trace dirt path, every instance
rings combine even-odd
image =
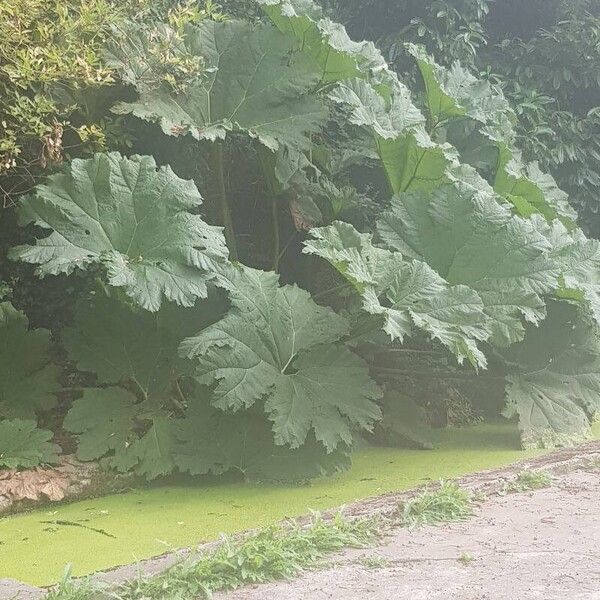
[[[600,468],[590,469],[590,458],[573,453],[567,460],[547,465],[556,478],[552,487],[533,492],[503,495],[494,494],[492,487],[499,482],[484,475],[472,477],[468,485],[475,488],[487,487],[492,493],[469,521],[435,527],[427,526],[411,532],[400,528],[375,549],[344,552],[335,558],[331,567],[321,571],[308,573],[296,580],[240,589],[233,593],[216,595],[216,600],[377,600],[600,600]]]

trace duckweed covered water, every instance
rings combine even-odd
[[[0,578],[8,577],[36,585],[50,585],[57,581],[67,563],[72,563],[74,575],[82,575],[159,555],[167,551],[216,539],[220,533],[232,533],[273,523],[285,517],[299,516],[311,510],[322,510],[383,493],[407,489],[431,480],[450,478],[485,469],[499,467],[537,453],[520,451],[518,434],[513,424],[479,424],[468,428],[439,430],[437,448],[429,451],[385,448],[368,448],[355,453],[351,471],[333,477],[317,480],[306,486],[265,486],[231,483],[212,485],[174,485],[139,490],[45,509],[0,519]]]

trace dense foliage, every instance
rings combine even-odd
[[[0,93],[2,97],[0,112],[0,166],[2,203],[6,206],[37,182],[41,168],[60,162],[63,158],[66,146],[87,145],[91,148],[101,143],[105,135],[99,123],[89,122],[82,113],[77,116],[79,123],[71,122],[72,113],[85,111],[86,103],[82,96],[84,88],[99,89],[114,80],[102,59],[102,45],[111,28],[123,15],[112,3],[101,0],[90,2],[45,2],[38,0],[11,0],[0,2],[0,21],[3,33],[0,45]]]
[[[104,152],[68,161],[0,217],[19,219],[3,264],[35,265],[35,278],[70,282],[73,299],[57,318],[39,319],[53,332],[29,327],[24,314],[7,301],[0,305],[0,426],[0,465],[25,466],[57,459],[47,433],[31,428],[32,417],[75,442],[78,457],[153,478],[178,470],[195,474],[219,474],[235,468],[252,480],[300,480],[348,467],[350,448],[384,421],[384,428],[421,442],[423,407],[416,396],[384,394],[376,356],[397,350],[442,356],[446,371],[476,380],[490,375],[506,384],[505,416],[518,419],[524,446],[566,444],[585,437],[600,407],[600,245],[580,231],[567,197],[537,163],[527,163],[518,148],[515,114],[498,86],[476,78],[457,63],[448,69],[437,64],[421,47],[409,44],[397,49],[415,67],[423,84],[422,107],[371,42],[355,42],[311,0],[256,0],[263,19],[231,20],[217,10],[169,12],[167,21],[125,19],[106,43],[103,60],[119,84],[110,88],[111,109],[133,133],[131,153]],[[33,276],[25,269],[5,292],[20,309],[29,307],[17,291]]]
[[[600,3],[596,0],[505,0],[498,2],[487,0],[407,0],[391,3],[384,0],[348,1],[326,0],[324,4],[347,25],[353,36],[376,40],[391,63],[406,76],[412,76],[411,63],[405,61],[401,46],[408,41],[422,44],[438,61],[447,66],[458,60],[472,71],[499,84],[514,107],[517,115],[516,131],[519,142],[528,160],[536,160],[555,176],[561,188],[567,191],[582,217],[582,227],[596,237],[600,235],[598,216],[598,190],[600,186],[600,153],[598,135],[600,98],[599,61]]]

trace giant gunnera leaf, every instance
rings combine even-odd
[[[164,414],[153,404],[139,400],[136,396],[122,388],[110,387],[101,389],[93,388],[85,390],[83,396],[75,401],[64,419],[64,428],[77,436],[78,443],[77,456],[80,460],[88,461],[102,458],[105,464],[122,472],[133,471],[149,479],[170,473],[174,468],[172,447],[175,441],[175,432],[176,422]]]
[[[50,332],[43,329],[29,330],[27,317],[6,301],[0,304],[0,418],[19,418],[30,419],[34,417],[37,411],[51,409],[56,403],[55,391],[60,387],[58,381],[59,370],[57,366],[50,364],[49,352]]]
[[[92,388],[85,390],[83,397],[75,401],[66,417],[64,427],[78,436],[77,457],[82,460],[104,459],[108,465],[121,471],[133,471],[148,478],[154,478],[171,472],[174,468],[171,446],[174,442],[174,424],[168,416],[172,410],[181,377],[189,371],[189,365],[177,355],[178,346],[185,336],[213,322],[223,314],[215,294],[188,309],[166,302],[156,314],[129,305],[121,299],[97,293],[91,300],[82,300],[77,307],[74,324],[63,332],[63,343],[79,370],[96,374],[98,384],[115,386],[100,389]]]
[[[323,17],[323,9],[311,0],[257,0],[271,20],[280,30],[294,36],[300,49],[314,58],[321,69],[321,82],[326,83],[366,75],[371,71],[388,67],[382,55],[371,42],[358,42],[351,40],[343,26]]]
[[[590,423],[600,412],[600,348],[597,325],[583,315],[581,310],[569,304],[551,301],[548,306],[548,317],[538,328],[530,327],[523,342],[514,345],[502,352],[509,369],[505,416],[518,418],[524,447],[544,447],[569,444],[579,441],[589,436]]]
[[[359,234],[352,225],[335,221],[331,226],[311,230],[314,239],[306,241],[304,252],[317,255],[326,260],[354,285],[362,296],[364,310],[371,314],[383,317],[383,329],[394,340],[402,340],[419,329],[444,345],[462,362],[465,358],[475,366],[486,366],[486,360],[477,343],[490,338],[489,319],[485,314],[483,301],[475,290],[463,285],[450,285],[425,262],[418,260],[407,261],[399,252],[394,252],[374,247],[371,234]]]
[[[385,172],[392,192],[397,193],[415,190],[432,190],[446,181],[446,171],[456,157],[448,145],[441,145],[434,142],[425,130],[425,120],[422,114],[413,104],[409,90],[392,74],[388,74],[378,86],[361,79],[357,79],[341,82],[329,95],[333,102],[348,110],[350,122],[364,128],[373,138],[383,168]]]
[[[36,272],[41,276],[70,273],[77,269],[88,269],[93,265],[102,265],[109,285],[120,287],[140,306],[151,311],[158,311],[164,298],[185,306],[192,306],[197,299],[207,297],[207,282],[210,278],[209,260],[221,260],[229,256],[221,228],[208,225],[195,213],[203,202],[193,182],[179,179],[169,167],[156,168],[154,158],[147,156],[124,157],[117,153],[96,154],[92,159],[71,161],[68,171],[51,176],[46,183],[37,187],[35,193],[21,202],[19,209],[21,223],[32,222],[52,233],[31,246],[20,246],[12,249],[12,258],[39,265]]]
[[[295,48],[295,40],[271,26],[237,21],[217,22],[206,20],[198,25],[186,27],[183,41],[187,53],[201,60],[204,69],[201,75],[187,80],[185,90],[175,90],[165,82],[148,86],[148,72],[153,68],[149,61],[152,46],[160,36],[168,35],[168,30],[140,31],[131,34],[113,47],[109,63],[123,73],[126,81],[137,89],[140,98],[132,102],[118,104],[114,110],[120,113],[130,113],[145,120],[159,123],[163,131],[169,135],[191,134],[194,138],[210,140],[223,139],[229,131],[240,131],[258,140],[273,151],[282,146],[305,149],[309,146],[310,135],[320,130],[329,115],[326,106],[313,91],[321,79],[320,67],[313,58]]]
[[[423,79],[431,132],[442,137],[456,146],[461,154],[461,160],[482,168],[486,165],[491,171],[488,175],[494,180],[494,189],[513,205],[516,213],[526,217],[534,213],[541,213],[549,220],[559,218],[571,227],[577,215],[568,202],[568,195],[559,190],[551,176],[542,172],[536,163],[525,164],[515,146],[516,135],[514,127],[516,116],[500,89],[483,80],[478,79],[456,62],[449,69],[439,65],[419,47],[408,45],[407,49],[415,58]]]
[[[35,421],[14,419],[0,422],[0,467],[11,469],[36,467],[42,464],[54,464],[58,462],[59,447],[50,441],[53,436],[52,432],[46,430],[38,429]]]
[[[273,423],[275,442],[297,448],[304,444],[310,431],[330,452],[340,444],[352,444],[352,427],[370,429],[381,414],[376,401],[382,393],[370,378],[366,363],[337,341],[349,331],[348,322],[328,308],[317,305],[306,292],[294,286],[279,287],[276,275],[232,267],[223,277],[231,298],[232,309],[225,318],[183,342],[179,350],[183,355],[196,360],[195,377],[200,384],[214,385],[213,405],[224,410],[237,410],[249,408],[265,398],[265,410]]]
[[[538,232],[532,222],[515,216],[506,208],[500,205],[492,195],[459,182],[439,188],[429,196],[418,193],[397,195],[393,198],[390,210],[383,214],[377,225],[381,238],[392,248],[403,253],[407,257],[423,260],[452,285],[465,285],[477,291],[483,302],[485,313],[489,316],[493,343],[505,346],[522,339],[525,332],[522,319],[536,324],[546,316],[543,295],[558,290],[560,272],[558,261],[551,256],[551,245],[545,237]]]
[[[77,456],[80,460],[87,461],[98,459],[110,453],[118,455],[125,452],[130,443],[135,427],[135,419],[139,412],[134,395],[123,389],[114,388],[95,389],[91,388],[84,391],[83,396],[75,401],[66,416],[63,425],[66,430],[78,436]]]
[[[449,69],[439,65],[419,46],[408,44],[407,51],[415,58],[424,82],[426,102],[432,128],[452,120],[467,117],[487,126],[510,129],[516,118],[501,90],[493,87],[488,81],[477,78],[458,63],[454,63]]]

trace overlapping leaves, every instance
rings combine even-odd
[[[310,0],[258,0],[274,25],[204,21],[179,37],[166,27],[115,40],[110,62],[137,91],[138,98],[115,109],[160,124],[165,134],[214,141],[240,131],[267,147],[279,194],[314,167],[305,153],[328,120],[328,102],[336,103],[336,119],[350,121],[345,134],[360,132],[360,149],[379,161],[394,197],[378,224],[377,238],[340,221],[313,231],[304,251],[325,258],[358,291],[365,312],[375,317],[392,339],[400,341],[420,330],[478,368],[486,367],[485,345],[500,346],[509,375],[507,416],[518,416],[526,445],[569,442],[584,436],[600,396],[600,365],[596,326],[587,320],[588,312],[600,320],[600,247],[575,229],[566,197],[536,165],[524,165],[513,145],[512,114],[501,94],[456,65],[447,72],[413,47],[425,83],[426,117],[414,106],[410,92],[388,68],[372,44],[355,43]],[[196,475],[238,469],[249,479],[301,479],[346,468],[354,429],[370,430],[380,415],[381,392],[369,377],[368,366],[341,341],[350,333],[350,323],[294,286],[280,286],[277,275],[228,264],[222,231],[205,224],[197,213],[202,200],[192,183],[182,181],[167,168],[157,170],[153,158],[110,154],[73,162],[65,173],[55,175],[20,206],[22,220],[53,231],[34,245],[16,248],[12,256],[37,265],[40,276],[85,269],[106,278],[112,297],[99,296],[78,308],[74,325],[62,333],[64,344],[79,370],[94,373],[99,387],[86,389],[67,414],[64,426],[79,438],[78,456],[85,460],[104,459],[112,467],[153,478],[179,469]],[[0,361],[0,416],[29,416],[52,405],[55,373],[47,364],[48,333],[29,330],[23,317],[2,303],[3,355]],[[195,74],[178,86],[152,73],[151,46],[163,34],[174,52],[193,59]],[[296,228],[305,230],[318,221],[311,197],[301,197],[291,207]],[[206,297],[212,283],[227,291],[232,309],[222,318],[197,299]],[[396,407],[384,404],[398,435],[415,407],[409,401]],[[337,172],[322,175],[321,194],[336,196]],[[551,302],[545,319],[549,295],[556,293],[579,308]],[[25,460],[17,445],[10,460]]]
[[[9,302],[2,302],[0,306],[0,418],[16,418],[31,419],[40,411],[51,409],[56,403],[55,393],[59,387],[58,380],[59,370],[57,366],[50,364],[50,332],[42,329],[29,330],[28,321],[25,315],[18,311]]]
[[[164,304],[158,314],[132,308],[117,298],[113,298],[98,293],[90,301],[80,301],[73,325],[63,331],[63,341],[71,359],[75,362],[80,371],[94,373],[100,385],[124,385],[136,391],[143,400],[159,401],[169,394],[175,378],[182,373],[184,366],[177,353],[178,345],[187,333],[199,330],[220,317],[220,307],[214,295],[210,300],[200,301],[192,308],[181,308],[171,304]]]
[[[92,300],[79,305],[73,326],[64,331],[63,340],[70,357],[80,370],[96,374],[98,384],[112,387],[86,389],[82,398],[76,400],[65,420],[65,428],[78,435],[77,456],[82,460],[92,460],[107,457],[108,464],[122,471],[133,470],[150,478],[169,473],[175,468],[172,450],[174,444],[176,424],[169,416],[174,408],[172,397],[178,393],[178,379],[188,371],[177,353],[178,345],[188,332],[198,330],[220,317],[218,303],[212,300],[198,302],[194,308],[183,308],[165,303],[159,312],[154,314],[130,307],[122,301],[98,293]]]
[[[527,217],[534,213],[540,213],[549,220],[560,218],[571,225],[576,217],[575,211],[569,206],[567,195],[558,189],[551,175],[542,173],[536,163],[525,165],[514,144],[515,134],[514,127],[515,115],[502,93],[488,82],[478,79],[457,63],[447,70],[439,65],[420,48],[411,45],[407,48],[417,61],[424,83],[430,130],[443,128],[447,138],[462,149],[461,158],[480,168],[482,159],[489,161],[495,190],[513,204],[516,212]]]
[[[374,247],[371,234],[360,234],[349,224],[335,222],[330,226],[312,230],[315,240],[307,240],[304,251],[324,258],[354,284],[362,295],[364,308],[367,312],[384,316],[384,329],[392,339],[402,340],[416,329],[423,330],[449,348],[461,363],[466,357],[474,366],[484,366],[487,362],[477,343],[489,337],[483,302],[475,291],[463,285],[451,286],[426,263],[419,260],[405,261],[400,253]]]
[[[312,0],[257,0],[271,20],[282,31],[294,37],[297,41],[297,47],[315,59],[321,71],[320,82],[329,83],[361,76],[367,73],[387,69],[384,59],[372,42],[356,42],[351,39],[343,26],[324,17],[321,7]]]
[[[587,238],[580,229],[569,231],[562,222],[558,220],[548,223],[539,215],[533,215],[531,221],[539,232],[547,239],[551,247],[551,254],[553,258],[560,266],[561,288],[557,294],[561,297],[580,302],[585,306],[598,324],[600,324],[600,241]]]
[[[221,229],[206,224],[200,216],[191,212],[201,205],[201,198],[193,182],[179,179],[168,166],[157,170],[154,158],[147,156],[122,157],[119,153],[96,154],[92,159],[72,161],[66,172],[51,176],[46,184],[38,186],[34,195],[23,200],[19,208],[22,223],[32,222],[53,232],[32,246],[21,246],[13,249],[12,258],[39,265],[37,272],[40,276],[71,273],[76,269],[87,269],[94,264],[103,266],[108,284],[122,288],[134,301],[147,310],[158,311],[164,298],[185,306],[192,306],[197,298],[206,298],[211,260],[224,260],[228,254]]]
[[[372,137],[393,194],[413,190],[432,190],[446,180],[446,170],[455,158],[449,146],[435,143],[426,132],[424,117],[412,102],[410,92],[393,74],[387,74],[376,87],[372,83],[359,79],[342,82],[330,94],[330,98],[348,111],[348,117],[351,122],[366,129]]]
[[[112,49],[111,64],[127,75],[127,81],[136,87],[140,97],[135,102],[117,104],[115,110],[120,113],[130,113],[140,118],[158,123],[167,135],[181,135],[189,133],[197,139],[215,140],[224,139],[229,131],[242,131],[273,150],[285,145],[298,149],[308,147],[310,134],[318,131],[327,119],[328,113],[326,106],[312,90],[319,84],[321,76],[318,63],[307,54],[296,50],[294,39],[267,25],[255,25],[239,21],[214,22],[208,20],[186,29],[183,41],[188,53],[201,59],[204,67],[203,73],[189,82],[184,91],[173,90],[169,85],[147,86],[146,79],[148,45],[161,31],[152,32],[140,31],[135,39],[128,36]]]
[[[477,78],[458,63],[454,63],[451,67],[447,69],[439,65],[420,47],[408,43],[407,50],[415,58],[424,82],[426,102],[430,119],[430,127],[434,129],[455,119],[468,118],[495,129],[498,136],[506,138],[511,132],[515,116],[507,100],[499,89],[494,89],[488,81]]]
[[[232,267],[224,276],[222,284],[228,288],[233,308],[225,318],[183,342],[181,346],[182,354],[197,361],[195,377],[200,384],[215,384],[212,403],[218,408],[232,410],[248,409],[264,398],[266,412],[273,423],[275,442],[297,448],[303,444],[311,432],[330,452],[340,444],[352,444],[352,427],[369,429],[380,414],[376,401],[381,392],[369,378],[367,364],[337,341],[349,331],[348,323],[329,309],[317,305],[306,292],[294,286],[279,287],[277,275]]]
[[[0,422],[0,467],[12,469],[21,468],[31,468],[43,464],[54,464],[58,462],[59,447],[51,441],[53,434],[49,431],[37,428],[37,421],[13,419],[15,420],[5,420]]]
[[[178,431],[178,443],[175,450],[175,461],[180,470],[196,475],[212,473],[218,475],[233,469],[241,471],[247,480],[260,481],[298,481],[331,474],[350,467],[349,449],[341,445],[330,453],[310,434],[301,447],[294,449],[274,443],[271,425],[266,416],[258,411],[245,411],[231,414],[212,407],[205,399],[195,397]]]
[[[559,287],[560,264],[551,255],[552,245],[536,229],[533,223],[515,216],[497,202],[493,196],[480,192],[465,184],[458,183],[440,188],[429,197],[419,194],[406,194],[394,197],[391,208],[378,222],[378,230],[383,241],[406,256],[423,260],[452,285],[463,284],[476,291],[482,299],[492,332],[491,341],[498,345],[507,345],[521,340],[524,334],[522,318],[537,325],[545,316],[544,294],[555,292]]]
[[[77,458],[85,461],[103,458],[109,466],[123,472],[134,470],[141,475],[151,479],[171,473],[174,468],[173,446],[176,422],[147,404],[139,402],[136,396],[122,388],[113,387],[101,389],[90,388],[86,390],[81,398],[75,401],[65,419],[64,428],[78,436]],[[145,422],[151,423],[144,427]]]
[[[510,370],[507,388],[507,405],[505,413],[508,417],[518,416],[524,445],[530,447],[559,445],[585,439],[589,434],[589,423],[600,413],[600,348],[597,325],[591,322],[574,307],[567,304],[554,302],[549,305],[548,319],[538,328],[530,328],[523,342],[514,345],[503,352]]]

